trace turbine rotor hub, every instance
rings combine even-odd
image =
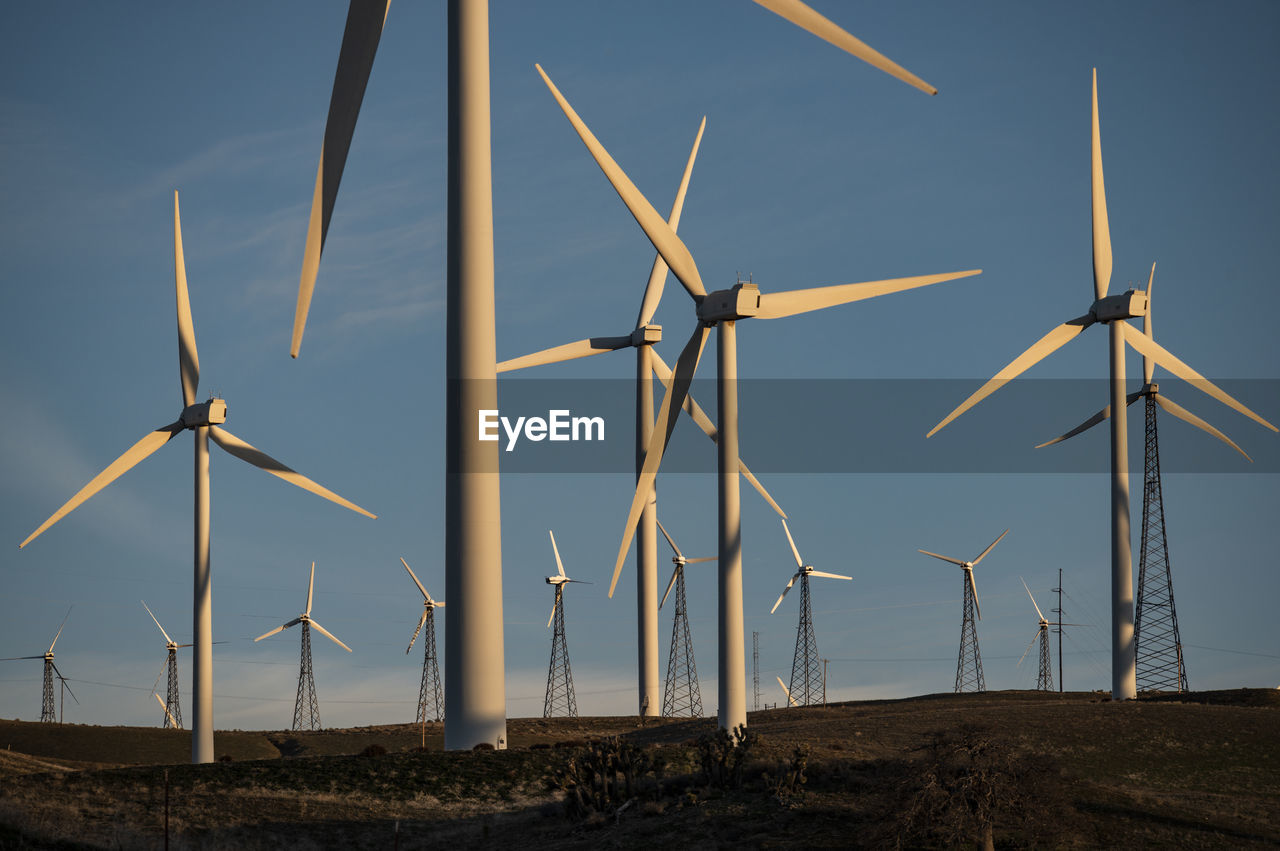
[[[631,335],[631,346],[636,347],[654,344],[662,340],[662,326],[650,323],[635,329]]]
[[[212,398],[205,402],[193,404],[184,409],[179,419],[185,429],[189,429],[225,423],[227,414],[227,406],[224,400],[217,398]]]
[[[697,306],[697,318],[703,322],[713,324],[720,321],[727,321],[751,317],[758,314],[760,305],[760,295],[758,286],[749,282],[740,282],[731,288],[712,292],[703,297]]]
[[[1090,308],[1089,312],[1096,321],[1103,323],[1145,316],[1148,310],[1148,297],[1145,291],[1130,289],[1124,293],[1117,295],[1109,296],[1096,300]]]

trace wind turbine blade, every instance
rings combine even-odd
[[[549,530],[550,539],[553,547],[553,551],[556,559],[558,573],[560,577],[565,577],[566,575],[563,569],[562,563],[554,537],[553,531]]]
[[[66,689],[67,693],[71,695],[76,704],[79,705],[79,701],[70,687],[67,683],[67,681],[55,664],[51,662],[52,667],[57,675],[62,687]]]
[[[195,402],[199,379],[199,365],[185,269],[184,253],[181,233],[178,191],[174,190],[174,258],[180,376],[182,394],[184,406],[190,406]]]
[[[428,616],[428,612],[424,609],[419,621],[414,631],[413,635],[409,644],[405,651],[406,655],[410,652]]]
[[[1112,252],[1106,202],[1100,136],[1100,128],[1097,95],[1097,75],[1095,67],[1093,71],[1092,96],[1091,156],[1093,254],[1095,298],[1100,299],[1107,295],[1112,269]]]
[[[637,319],[637,327],[643,327],[651,322],[664,289],[668,266],[662,255],[658,252],[653,263]],[[673,232],[678,231],[679,222],[692,170],[706,123],[704,115],[697,133],[667,222]]]
[[[1009,529],[1007,529],[996,539],[976,558],[972,561],[971,566],[976,566],[1008,533]]]
[[[776,679],[786,695],[790,705],[794,707],[799,706],[792,697],[790,692],[786,685],[779,676]]]
[[[1067,432],[1051,440],[1036,446],[1035,448],[1043,448],[1066,440],[1089,429],[1110,417],[1110,406],[1109,404],[1081,424]],[[1143,395],[1140,390],[1127,395],[1127,406],[1131,404]]]
[[[795,559],[798,567],[803,567],[803,561],[794,542],[785,519],[783,519],[782,524]]]
[[[673,551],[677,557],[683,558],[683,555],[659,519],[657,522],[658,527],[668,542]]]
[[[719,560],[717,556],[708,556],[706,557],[691,558],[685,560],[685,564],[692,564]]]
[[[71,608],[69,607],[67,614],[64,615],[64,619],[57,632],[46,653],[52,653],[58,639],[65,626],[70,614]]]
[[[930,95],[937,95],[937,89],[917,76],[881,54],[799,0],[755,0],[758,4],[872,66]]]
[[[539,365],[561,362],[590,356],[631,346],[632,342],[630,335],[625,336],[599,337],[588,338],[498,363],[496,372],[501,373]]]
[[[718,442],[718,430],[709,417],[689,393],[684,399],[683,408],[706,435],[714,442]],[[783,519],[788,516],[780,507],[743,461],[739,458],[739,471],[775,511]],[[651,363],[658,378],[665,384],[670,382],[671,370],[651,346]]]
[[[1031,641],[1022,655],[1019,660],[1016,667],[1019,667],[1026,656],[1039,637],[1040,633],[1038,628]]]
[[[665,602],[673,587],[681,567],[678,563],[674,569],[665,592],[659,606],[660,610],[665,604]]]
[[[1154,281],[1155,262],[1153,262],[1149,278],[1147,290],[1147,310],[1144,316],[1143,334],[1153,340],[1151,294]],[[1144,383],[1149,385],[1152,381],[1155,363],[1152,359],[1144,355],[1143,359]]]
[[[42,655],[37,655],[21,657],[8,657],[0,658],[0,661],[32,660],[37,659],[44,659],[43,653]]]
[[[310,622],[311,626],[347,651],[352,652],[351,648],[344,643],[313,619],[311,619]]]
[[[1040,619],[1044,620],[1044,617],[1033,596],[1025,582],[1025,580],[1020,577],[1020,579],[1030,598],[1035,608]]]
[[[236,457],[286,481],[296,486],[363,515],[377,519],[375,515],[323,487],[279,462],[218,426],[209,426],[209,433],[213,440],[226,451]]]
[[[925,437],[931,437],[953,420],[1038,362],[1048,356],[1074,338],[1095,321],[1091,315],[1084,315],[1055,327],[1005,367],[929,431]]]
[[[258,637],[254,639],[255,642],[260,641],[266,638],[281,632],[286,629],[290,628],[295,625],[302,622],[302,618],[295,618]]]
[[[145,603],[145,601],[140,601],[160,630],[166,641],[166,643],[173,643],[172,640],[160,624],[158,620]]]
[[[1252,458],[1234,442],[1219,430],[1200,418],[1170,400],[1161,393],[1155,393],[1154,397],[1157,404],[1169,413],[1185,421],[1215,437],[1234,448],[1248,460],[1252,463]]]
[[[969,585],[974,598],[975,609],[978,620],[981,620],[980,604],[976,590],[976,583],[974,579],[972,569],[965,570],[966,579]]]
[[[315,564],[314,560],[311,564],[308,590],[305,611],[307,615],[310,615],[313,601],[314,577]]]
[[[699,322],[677,361],[676,369],[664,395],[655,423],[624,530],[612,577],[608,596],[612,597],[635,532],[636,525],[653,488],[655,478],[681,406],[696,370],[709,329]]]
[[[689,293],[696,298],[705,295],[706,291],[692,256],[683,242],[626,175],[584,123],[540,66],[534,65],[537,70],[595,160],[664,260]]]
[[[762,293],[759,298],[759,309],[755,318],[771,319],[799,314],[870,298],[979,274],[983,270],[971,270],[962,272],[837,285],[777,292]]]
[[[1198,389],[1273,431],[1280,430],[1194,370],[1151,339],[1126,322],[1122,322],[1121,326],[1126,340],[1132,347],[1144,355],[1148,355],[1158,364],[1176,376],[1188,382]]]
[[[953,558],[920,549],[917,551],[929,556],[958,565],[963,566],[965,562]]]
[[[801,575],[797,572],[788,583],[770,611],[770,614],[774,613],[779,606],[786,595],[793,586],[797,578]]]
[[[430,601],[430,597],[425,588],[416,576],[402,556],[400,559],[405,568],[422,594],[425,600]]]
[[[557,586],[557,594],[555,599],[553,602],[553,607],[547,623],[547,628],[550,628],[555,616],[557,608],[560,602],[559,590]]]
[[[810,576],[847,580],[852,580],[851,576],[837,574],[815,570],[810,572]]]
[[[317,276],[319,263],[362,101],[391,0],[351,0],[334,81],[314,191],[300,280],[290,352],[295,359],[298,355]]]
[[[18,547],[21,549],[73,510],[158,449],[184,429],[180,422],[176,422],[149,433],[136,443],[89,482],[22,542]]]
[[[166,703],[157,693],[153,691],[153,694],[162,707],[166,716],[167,716],[171,725],[176,729],[180,729],[180,726],[169,710]]]

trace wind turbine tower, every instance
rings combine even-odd
[[[61,681],[62,677],[54,662],[54,647],[65,625],[70,609],[69,610],[49,647],[43,654],[24,657],[8,657],[0,661],[31,660],[38,659],[43,660],[43,685],[42,689],[41,722],[53,723],[58,721],[54,692],[53,681],[55,674]]]
[[[165,638],[167,651],[167,686],[166,699],[164,703],[165,710],[163,722],[163,728],[182,729],[182,718],[180,706],[179,687],[179,681],[177,667],[177,649],[191,646],[191,644],[180,645],[171,639],[143,600],[141,602]]]
[[[312,626],[348,652],[352,652],[350,648],[314,620],[310,615],[313,599],[315,562],[312,562],[308,589],[306,609],[300,616],[254,639],[260,641],[295,625],[302,624],[300,672],[292,726],[291,730],[322,730],[313,676],[310,631]]]
[[[545,582],[555,588],[553,609],[547,625],[553,629],[551,655],[544,706],[544,717],[562,716],[567,717],[577,717],[578,715],[565,634],[563,599],[563,588],[566,583],[585,581],[571,579],[565,575],[553,532],[549,532],[558,570],[557,575],[546,577]]]
[[[687,614],[684,571],[685,564],[714,561],[716,556],[687,559],[658,520],[657,526],[667,540],[674,553],[672,560],[675,567],[659,608],[664,605],[674,586],[676,593],[672,635],[665,686],[662,715],[666,717],[702,717],[703,711]]]
[[[971,561],[963,561],[923,550],[918,552],[961,566],[963,572],[964,596],[962,630],[954,690],[956,694],[965,691],[984,692],[985,686],[976,631],[976,620],[981,618],[979,605],[972,569],[1009,533],[1007,529],[976,558]]]
[[[801,603],[793,665],[788,696],[793,705],[808,705],[824,702],[823,666],[816,642],[816,636],[813,624],[809,588],[810,576],[849,580],[853,577],[818,571],[803,562],[784,518],[782,522],[798,568],[771,609],[771,614],[776,610],[798,578],[801,583]]]
[[[425,624],[423,668],[415,723],[424,723],[430,720],[438,721],[443,720],[444,710],[436,650],[436,639],[434,627],[434,608],[445,606],[445,601],[435,601],[429,594],[402,557],[402,563],[423,596],[424,609],[411,640],[406,650],[406,655],[410,652]]]

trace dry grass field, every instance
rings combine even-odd
[[[309,733],[228,731],[214,737],[220,763],[191,767],[187,732],[0,721],[0,848],[164,848],[166,776],[170,848],[431,848],[511,845],[522,849],[681,846],[688,849],[734,847],[972,847],[988,839],[996,847],[1107,847],[1152,845],[1191,848],[1280,845],[1280,691],[1239,690],[1146,698],[1118,704],[1099,694],[1010,692],[934,696],[752,713],[749,741],[732,748],[714,736],[714,720],[639,722],[637,718],[512,719],[508,751],[441,752],[441,730],[427,726],[425,752],[413,724]]]

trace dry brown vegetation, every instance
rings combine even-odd
[[[730,751],[716,743],[713,719],[639,723],[637,718],[512,719],[507,751],[441,752],[441,729],[427,726],[427,751],[419,751],[421,729],[413,725],[307,732],[218,732],[214,749],[231,761],[191,767],[187,732],[0,721],[0,848],[161,848],[168,773],[171,848],[421,848],[510,844],[525,848],[641,847],[678,841],[686,847],[970,847],[987,835],[997,847],[1092,847],[1151,844],[1184,847],[1280,845],[1280,692],[1240,690],[1114,703],[1102,695],[1013,692],[935,696],[752,713],[749,742]]]

